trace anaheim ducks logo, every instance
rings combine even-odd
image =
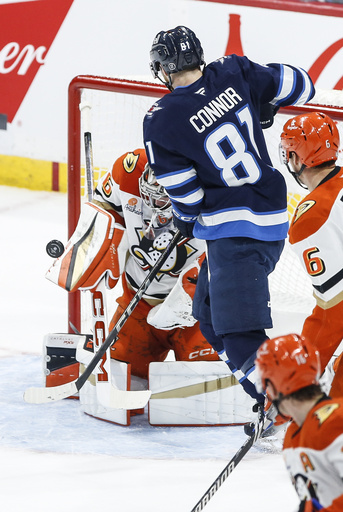
[[[294,218],[293,223],[294,223],[305,213],[313,207],[316,203],[314,200],[307,200],[309,201],[305,201],[299,205],[298,206],[294,215]]]
[[[150,240],[143,236],[143,232],[140,233],[140,240],[139,244],[131,247],[132,252],[140,266],[146,271],[150,270],[157,262],[161,254],[169,244],[174,234],[172,231],[167,230],[152,240]],[[165,273],[173,277],[178,276],[185,264],[188,258],[198,250],[189,243],[189,239],[183,238],[172,251],[170,255],[162,266],[156,278],[158,282]]]
[[[123,161],[123,166],[126,172],[128,173],[132,173],[134,170],[136,166],[137,162],[139,158],[139,155],[135,155],[134,153],[128,153],[125,157]]]
[[[335,403],[333,403],[324,406],[314,412],[314,414],[317,418],[320,425],[324,423],[334,412],[335,410],[339,408],[339,404]]]

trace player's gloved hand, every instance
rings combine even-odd
[[[173,218],[173,222],[175,227],[180,231],[182,235],[188,238],[194,238],[193,234],[194,222],[186,222],[181,220],[174,215]]]
[[[271,127],[273,125],[274,117],[279,109],[280,108],[275,106],[269,103],[267,103],[260,106],[260,124],[262,129],[266,129]]]
[[[321,510],[323,512],[326,510],[321,506],[317,500],[313,498],[314,499],[310,499],[302,500],[299,507],[298,512],[317,512]]]

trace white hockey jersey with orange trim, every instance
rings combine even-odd
[[[301,262],[311,279],[317,304],[312,313],[305,321],[302,334],[308,337],[319,350],[323,370],[343,337],[343,168],[336,167],[319,185],[300,202],[293,217],[289,231],[289,240],[299,257]]]
[[[161,228],[154,230],[154,236],[151,240],[143,235],[152,215],[152,209],[147,206],[140,197],[139,186],[139,179],[143,172],[147,159],[144,149],[139,149],[126,153],[116,160],[111,171],[99,180],[95,193],[94,199],[100,202],[104,209],[113,208],[116,220],[126,227],[129,244],[129,257],[126,263],[125,274],[128,282],[134,290],[139,287],[156,262],[164,248],[168,245],[176,230],[172,222]],[[182,270],[202,255],[205,249],[204,242],[196,239],[189,239],[183,238],[171,254],[143,297],[151,302],[162,300],[167,296],[174,286]]]
[[[286,432],[283,449],[283,456],[289,473],[300,500],[315,498],[328,512],[342,512],[343,508],[343,398],[332,400],[326,397],[315,405],[308,414],[301,428],[295,422],[291,422]]]

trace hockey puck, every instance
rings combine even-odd
[[[58,240],[51,240],[46,246],[46,251],[49,256],[53,258],[57,258],[61,256],[63,254],[64,250],[64,246],[62,242]]]

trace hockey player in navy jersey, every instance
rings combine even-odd
[[[300,68],[282,64],[259,65],[244,57],[229,54],[206,66],[201,44],[193,31],[180,25],[174,29],[160,32],[154,38],[150,54],[152,75],[161,80],[171,92],[155,103],[146,114],[144,121],[144,140],[149,161],[160,184],[164,186],[172,201],[174,222],[184,235],[207,240],[207,258],[201,268],[193,305],[193,315],[199,320],[202,333],[236,374],[247,392],[261,404],[265,398],[255,390],[254,361],[257,349],[267,337],[265,329],[272,327],[268,281],[268,275],[273,271],[282,251],[288,228],[286,185],[282,174],[271,165],[259,118],[266,112],[275,113],[280,106],[304,104],[314,96],[314,87],[307,73]]]

